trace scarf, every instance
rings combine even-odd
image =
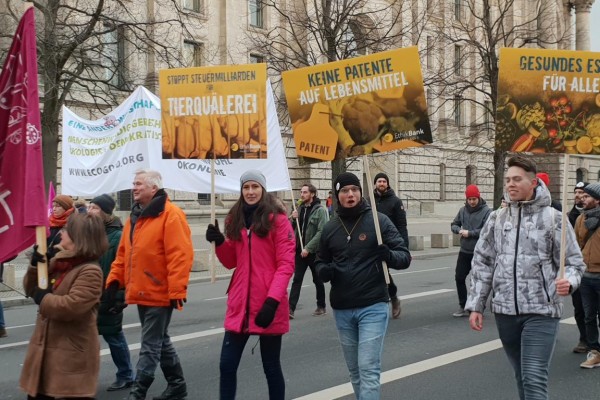
[[[255,212],[258,207],[258,203],[257,203],[253,205],[249,205],[244,202],[242,210],[244,215],[245,225],[248,230],[252,224],[254,215]]]
[[[63,280],[67,273],[71,271],[73,268],[91,260],[85,257],[77,256],[70,250],[64,250],[60,248],[60,250],[55,257],[51,261],[50,278],[50,282],[53,286],[53,290],[56,290]]]
[[[584,224],[588,231],[594,231],[598,228],[600,221],[600,207],[595,207],[595,208],[588,210],[584,210],[583,212],[585,215],[585,219]]]
[[[358,218],[364,209],[365,207],[365,203],[364,199],[360,199],[362,200],[355,206],[350,208],[346,208],[341,205],[341,202],[338,206],[337,212],[338,214],[341,218],[350,219],[350,220]]]
[[[61,228],[65,226],[67,222],[68,217],[75,211],[75,208],[71,208],[67,210],[59,217],[55,217],[53,213],[49,218],[50,227],[53,228]]]

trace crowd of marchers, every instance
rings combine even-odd
[[[285,381],[280,359],[283,336],[294,319],[304,275],[310,269],[316,290],[315,318],[327,315],[326,283],[330,283],[329,302],[355,397],[361,400],[380,399],[380,374],[385,335],[390,318],[400,318],[401,304],[388,269],[407,269],[410,265],[406,211],[384,172],[375,175],[371,197],[366,195],[356,174],[345,172],[335,177],[333,190],[323,204],[314,185],[307,181],[300,187],[300,199],[291,212],[283,202],[267,190],[267,180],[260,170],[248,170],[240,177],[240,195],[221,224],[216,220],[207,227],[205,240],[215,244],[216,254],[223,266],[231,270],[220,360],[220,399],[236,399],[237,371],[245,346],[251,336],[257,336],[270,400],[285,399]],[[184,307],[194,254],[190,229],[183,211],[169,200],[158,171],[140,170],[135,174],[132,191],[134,204],[124,225],[114,214],[115,200],[105,193],[77,205],[70,196],[58,195],[53,200],[46,254],[34,245],[24,283],[25,292],[40,308],[24,362],[19,385],[30,399],[94,399],[98,388],[100,335],[105,339],[117,371],[115,380],[106,391],[128,390],[128,400],[144,400],[160,366],[168,385],[154,400],[186,400],[187,386],[179,357],[168,333],[172,313]],[[508,160],[501,208],[491,210],[475,184],[466,186],[465,203],[451,223],[451,231],[461,238],[455,273],[459,308],[453,317],[468,317],[471,329],[483,330],[485,305],[490,304],[502,345],[515,374],[519,399],[548,399],[548,377],[565,296],[571,296],[580,335],[573,352],[587,354],[581,368],[600,367],[599,319],[600,295],[600,183],[578,182],[574,188],[575,202],[563,227],[560,203],[551,199],[548,174],[539,171],[530,157],[514,156]],[[123,308],[135,304],[141,325],[141,349],[134,368],[122,328]],[[48,288],[42,289],[37,284],[39,263],[48,264]],[[3,313],[0,307],[0,337],[7,337]],[[561,266],[561,234],[566,236],[563,270]]]

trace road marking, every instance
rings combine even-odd
[[[21,342],[16,342],[8,344],[2,345],[0,345],[0,349],[15,347],[17,347],[30,344],[29,343],[29,341],[25,341]]]
[[[217,328],[188,334],[179,335],[170,337],[172,342],[176,342],[210,336],[219,334],[224,333],[224,328]],[[135,343],[128,346],[130,350],[136,350],[141,348],[141,343]],[[100,351],[100,356],[110,355],[110,349],[104,349]]]
[[[416,270],[400,272],[394,273],[390,275],[397,275],[412,274],[416,273],[429,272],[443,270],[450,269],[454,267],[439,267],[441,268],[436,268],[420,270]]]
[[[204,301],[211,301],[218,300],[227,299],[227,296],[223,296],[221,297],[212,298],[204,299]]]
[[[459,361],[503,348],[500,339],[498,339],[489,342],[463,349],[418,362],[384,372],[381,375],[381,383],[383,384],[391,382],[424,372]],[[347,383],[299,397],[294,400],[330,400],[354,394],[351,383]]]
[[[576,322],[574,317],[570,317],[570,318],[563,319],[559,322],[561,323],[571,325],[576,325]]]
[[[445,293],[451,292],[455,292],[455,289],[438,289],[440,290],[436,290],[430,291],[417,293],[408,295],[400,296],[398,297],[402,300],[412,299],[417,298]]]

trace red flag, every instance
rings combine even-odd
[[[48,220],[44,184],[38,86],[34,9],[30,7],[22,17],[0,75],[0,261],[13,256],[35,243],[35,226],[46,226]]]

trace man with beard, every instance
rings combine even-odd
[[[374,179],[375,206],[378,212],[385,214],[392,221],[403,240],[405,248],[409,248],[406,213],[401,199],[396,196],[394,191],[389,185],[389,177],[384,173],[378,173]],[[391,274],[388,288],[388,292],[391,300],[392,308],[392,317],[395,319],[399,318],[401,313],[401,304],[397,294],[397,287],[393,281]]]
[[[584,208],[582,213],[578,218],[575,225],[576,237],[582,252],[586,268],[581,280],[580,293],[584,310],[587,346],[588,350],[587,360],[579,365],[583,368],[593,368],[600,367],[600,349],[598,323],[598,316],[600,300],[600,233],[597,229],[600,225],[600,183],[591,183],[584,188],[585,193],[581,196]]]
[[[297,235],[296,244],[295,271],[289,298],[290,310],[289,317],[293,320],[295,311],[299,298],[302,284],[306,270],[310,267],[316,289],[317,303],[317,307],[312,316],[321,316],[326,314],[325,291],[324,285],[317,275],[315,268],[315,257],[318,250],[322,228],[329,219],[329,214],[317,196],[317,188],[308,182],[302,186],[300,194],[302,203],[298,210],[294,210],[292,214],[294,229],[300,228],[302,239]]]
[[[585,316],[580,292],[579,288],[571,294],[574,311],[574,316],[579,332],[579,342],[573,349],[573,353],[587,353],[587,343],[585,323]],[[575,186],[574,192],[575,198],[573,207],[568,214],[568,218],[572,226],[575,227],[576,220],[583,211],[584,207],[582,196],[585,192],[584,191],[585,187],[590,183],[586,182],[578,182]]]
[[[481,198],[479,188],[475,185],[468,185],[465,192],[466,200],[465,205],[460,209],[457,215],[451,224],[451,229],[453,233],[460,235],[460,249],[456,265],[455,274],[455,279],[460,307],[458,311],[452,314],[455,317],[462,317],[470,315],[464,308],[467,298],[466,278],[470,272],[474,249],[478,239],[481,230],[488,218],[491,212],[484,199]]]

